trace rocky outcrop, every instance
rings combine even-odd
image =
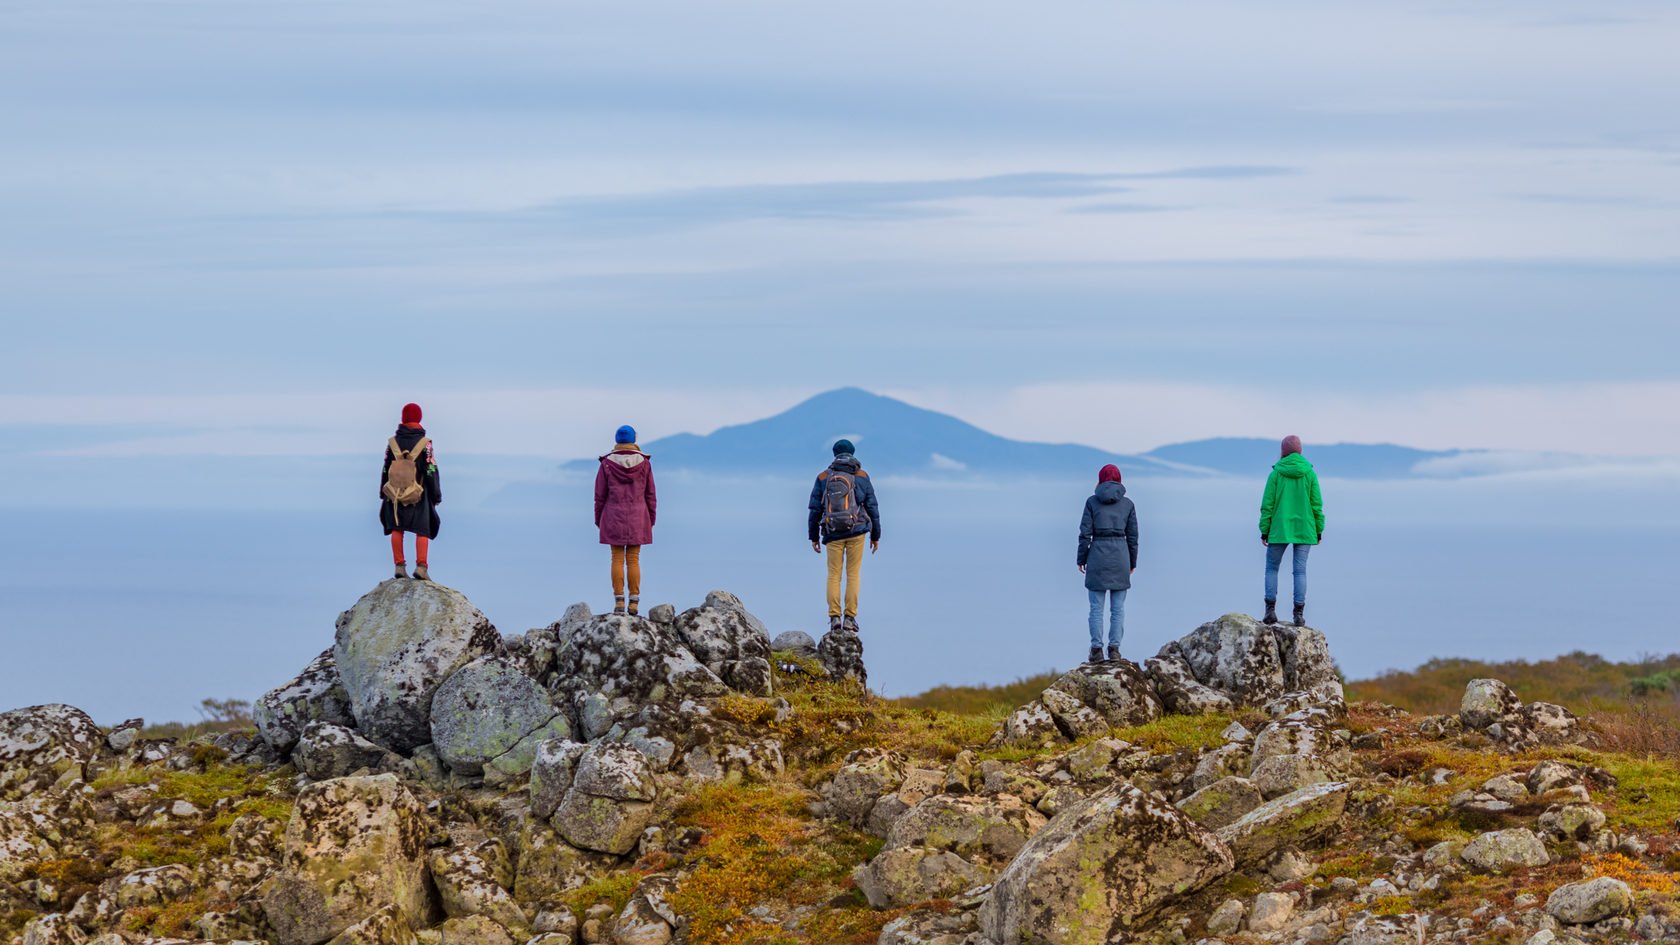
[[[818,644],[817,656],[830,678],[838,680],[851,680],[861,685],[867,685],[867,671],[863,661],[864,646],[859,633],[844,629],[833,629],[824,634]]]
[[[493,655],[474,659],[450,675],[436,691],[430,714],[431,742],[440,759],[454,771],[472,776],[482,773],[485,764],[510,751],[535,732],[566,737],[572,733],[569,724],[541,685],[511,662]],[[508,774],[521,774],[530,767],[528,758],[520,771],[520,764],[509,765]]]
[[[559,835],[578,848],[622,855],[632,850],[652,816],[657,787],[649,761],[641,751],[630,745],[601,742],[586,746],[555,739],[539,748],[531,779],[531,799],[533,814],[548,818]]]
[[[548,630],[558,638],[553,670],[541,680],[556,698],[569,700],[582,737],[589,741],[605,735],[615,722],[632,720],[646,704],[677,705],[686,699],[715,698],[729,692],[728,687],[687,649],[673,627],[641,618],[610,614],[596,616],[569,628],[558,624]]]
[[[48,704],[0,712],[0,800],[22,797],[51,786],[67,777],[78,778],[83,775],[85,765],[93,759],[104,742],[104,733],[84,712],[69,705]]]
[[[388,580],[367,594],[338,619],[334,658],[359,733],[376,743],[404,754],[431,741],[431,708],[435,693],[448,677],[473,659],[498,651],[501,638],[489,621],[460,592],[429,581]]]
[[[1219,696],[1238,706],[1263,706],[1291,692],[1303,692],[1310,704],[1340,703],[1343,698],[1342,686],[1323,634],[1316,629],[1265,625],[1244,614],[1228,614],[1165,646],[1147,665],[1148,674],[1169,711],[1186,714],[1223,710]]]
[[[1123,936],[1126,929],[1178,896],[1198,889],[1230,871],[1234,860],[1225,844],[1176,808],[1123,781],[1066,810],[1035,835],[998,878],[979,915],[981,929],[993,943],[1033,942],[1048,945],[1085,945]]]
[[[1547,899],[1546,910],[1556,920],[1567,925],[1585,925],[1628,914],[1634,906],[1633,892],[1626,882],[1610,877],[1601,877],[1589,881],[1566,884],[1553,891]]]
[[[254,704],[252,713],[259,735],[272,748],[283,753],[291,750],[309,724],[317,722],[347,727],[355,726],[348,695],[339,677],[333,648],[328,648],[294,678],[259,698]]]
[[[771,641],[764,624],[747,611],[738,597],[726,591],[712,591],[701,606],[683,612],[675,617],[673,626],[681,640],[699,661],[732,688],[755,695],[769,695],[772,690],[770,659]]]
[[[425,862],[426,832],[423,807],[393,774],[334,779],[309,786],[300,793],[286,829],[280,865],[263,894],[263,909],[276,934],[277,945],[319,945],[389,906],[404,916],[424,920],[430,912]]]
[[[1285,848],[1308,846],[1329,834],[1336,826],[1345,809],[1349,788],[1347,783],[1317,784],[1274,799],[1251,810],[1230,824],[1218,830],[1218,835],[1229,847],[1238,865],[1251,866],[1262,862],[1274,853]]]
[[[1516,750],[1547,744],[1573,743],[1579,741],[1582,734],[1578,718],[1566,708],[1552,703],[1538,702],[1525,705],[1509,686],[1497,679],[1477,678],[1467,683],[1457,719],[1463,729],[1482,733],[1495,742]]]
[[[293,761],[303,774],[316,781],[342,777],[362,772],[374,773],[396,769],[401,763],[400,757],[362,737],[352,729],[331,723],[313,722],[305,728],[293,751]]]

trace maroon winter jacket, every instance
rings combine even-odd
[[[657,505],[656,492],[650,457],[633,446],[617,449],[601,458],[595,485],[594,515],[602,544],[628,546],[651,545]]]

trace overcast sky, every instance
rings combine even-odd
[[[626,419],[653,435],[753,419],[824,388],[854,383],[952,412],[1006,434],[1135,450],[1208,435],[1239,434],[1632,454],[1680,454],[1680,8],[1665,2],[1492,0],[1461,9],[1442,3],[1061,2],[765,3],[309,0],[0,1],[0,316],[0,433],[44,451],[367,452],[406,400],[419,399],[454,451],[581,455]]]

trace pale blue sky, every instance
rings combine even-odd
[[[1193,437],[1298,430],[1311,438],[1621,453],[1680,453],[1680,319],[1680,10],[1659,2],[1319,3],[627,3],[197,0],[154,2],[0,2],[0,314],[0,432],[34,450],[128,448],[155,454],[357,452],[403,400],[422,399],[457,451],[578,455],[624,418],[655,434],[741,421],[840,383],[892,392],[1012,435],[1138,450]]]

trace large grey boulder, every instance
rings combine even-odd
[[[1083,945],[1124,938],[1125,930],[1176,897],[1197,890],[1233,869],[1233,857],[1225,844],[1169,803],[1157,799],[1126,782],[1120,782],[1060,813],[1032,838],[994,883],[992,894],[980,910],[980,927],[992,943],[1034,942],[1043,945]]]
[[[1521,827],[1485,833],[1471,840],[1460,853],[1461,859],[1472,868],[1482,872],[1499,873],[1513,869],[1548,865],[1550,858],[1541,839],[1532,831]]]
[[[569,698],[583,737],[594,740],[607,732],[615,720],[626,720],[651,703],[678,707],[684,700],[714,698],[730,691],[721,679],[693,656],[673,627],[626,615],[602,614],[570,627],[553,627],[559,637],[553,672],[543,682],[556,698]]]
[[[756,695],[770,695],[772,687],[770,669],[771,642],[765,625],[749,612],[736,596],[726,591],[712,591],[701,606],[687,610],[675,617],[674,628],[687,647],[699,661],[734,689]]]
[[[864,646],[859,634],[845,629],[833,629],[824,634],[818,644],[818,659],[831,678],[836,680],[847,679],[855,681],[861,685],[867,685],[867,671],[863,660]]]
[[[1165,711],[1175,714],[1193,715],[1229,713],[1234,707],[1230,697],[1196,679],[1187,663],[1175,657],[1154,657],[1145,661],[1145,673],[1152,681]]]
[[[1584,925],[1631,913],[1635,901],[1630,886],[1621,880],[1609,877],[1600,877],[1589,881],[1566,884],[1553,891],[1548,898],[1546,905],[1547,912],[1559,922],[1570,925]]]
[[[879,800],[897,790],[905,780],[907,772],[906,760],[901,753],[875,748],[863,748],[848,754],[834,777],[822,788],[822,794],[832,813],[857,827],[864,827],[869,821],[870,815]]]
[[[498,651],[501,636],[461,592],[429,581],[392,580],[381,583],[338,618],[334,657],[358,729],[365,738],[393,750],[406,753],[432,740],[430,717],[434,695],[446,679],[471,660]]]
[[[918,847],[886,848],[870,861],[856,868],[853,873],[854,882],[874,909],[888,909],[935,899],[950,898],[987,880],[992,874],[951,851]]]
[[[320,722],[349,727],[355,724],[348,695],[340,680],[333,649],[328,647],[295,677],[259,698],[253,706],[252,715],[260,737],[272,748],[282,753],[289,752],[311,722]]]
[[[428,831],[422,806],[393,774],[336,779],[310,784],[299,795],[286,828],[281,860],[263,892],[263,907],[278,945],[318,945],[388,906],[417,921],[425,921],[430,912],[425,856]]]
[[[1264,625],[1248,615],[1231,613],[1209,622],[1163,648],[1149,664],[1151,678],[1164,698],[1185,706],[1184,711],[1202,711],[1213,700],[1187,683],[1191,682],[1224,695],[1235,705],[1262,706],[1289,692],[1304,691],[1320,702],[1341,702],[1343,690],[1324,635],[1317,629]]]
[[[1246,778],[1229,776],[1207,785],[1178,802],[1177,806],[1200,824],[1211,829],[1223,828],[1237,821],[1264,802],[1260,790]]]
[[[1481,731],[1497,723],[1509,724],[1521,722],[1522,703],[1513,690],[1499,679],[1479,678],[1470,681],[1461,700],[1460,719],[1466,728]]]
[[[1015,857],[1033,836],[1046,825],[1047,818],[1011,793],[987,796],[935,794],[911,807],[893,822],[886,836],[885,849],[917,847],[950,851],[976,862],[1002,863]]]
[[[513,748],[535,731],[548,729],[560,713],[545,689],[513,663],[493,655],[475,659],[451,674],[438,688],[432,703],[430,726],[431,740],[440,758],[456,772],[472,775],[480,773],[486,763]]]
[[[1161,717],[1163,709],[1155,688],[1135,663],[1124,660],[1083,665],[1063,675],[1048,687],[1048,691],[1058,691],[1070,695],[1089,708],[1111,727],[1126,727],[1144,724]]]
[[[104,741],[104,734],[87,714],[72,706],[61,704],[47,704],[0,712],[0,800],[19,798],[53,785],[64,777],[81,777],[85,772],[85,765],[94,759]]]

